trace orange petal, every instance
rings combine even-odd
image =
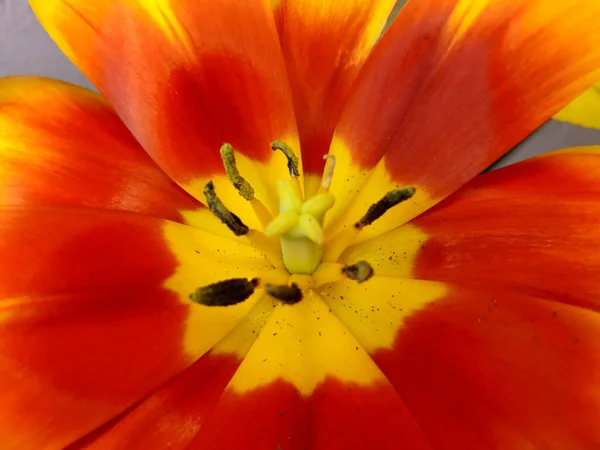
[[[319,294],[367,351],[398,392],[411,413],[435,448],[594,448],[600,446],[600,353],[595,345],[600,337],[599,273],[600,269],[598,226],[600,214],[600,147],[571,149],[532,159],[476,178],[451,197],[403,227],[348,250],[344,258],[370,260],[377,275],[361,285],[348,281],[321,287]]]
[[[301,310],[274,304],[267,296],[259,301],[247,317],[209,353],[179,376],[115,422],[74,446],[72,450],[81,448],[94,449],[140,447],[159,450],[167,447],[174,449],[203,448],[217,449],[268,448],[303,448],[325,449],[366,448],[368,444],[379,449],[398,448],[398,433],[404,446],[413,449],[429,449],[429,445],[393,388],[382,376],[371,386],[340,380],[333,371],[308,393],[301,381],[322,372],[318,358],[330,358],[328,342],[337,345],[343,356],[338,359],[353,367],[356,359],[367,358],[362,368],[367,374],[377,369],[348,333],[344,337],[326,310],[321,312],[310,298]],[[296,374],[290,383],[270,376],[274,370],[283,377]],[[262,377],[264,382],[245,391],[238,389]],[[349,368],[330,364],[346,379]],[[300,321],[309,311],[309,326],[303,326]],[[281,349],[290,348],[290,357],[280,357]],[[272,354],[262,354],[266,346],[272,346]],[[307,367],[297,367],[296,362]]]
[[[442,204],[413,221],[412,225],[422,230],[428,238],[424,241],[413,270],[415,277],[462,284],[512,292],[521,292],[600,311],[600,276],[600,262],[598,225],[600,216],[600,146],[559,152],[528,160],[478,177]]]
[[[270,150],[271,140],[282,139],[297,148],[293,105],[269,0],[242,2],[235,0],[214,1],[208,0],[120,0],[108,2],[90,2],[83,0],[30,0],[39,19],[66,54],[77,64],[108,100],[142,145],[168,174],[197,198],[203,200],[203,188],[206,181],[224,173],[219,153],[220,144],[227,141],[248,158],[259,163],[254,171],[247,167],[242,173],[256,189],[258,197],[275,210],[278,205],[270,181],[274,176],[288,177],[284,157]],[[266,168],[273,158],[277,164]],[[239,197],[232,188],[234,198]]]
[[[362,285],[346,282],[324,288],[321,295],[369,353],[403,400],[410,413],[435,448],[453,449],[526,448],[594,448],[600,445],[600,433],[597,424],[600,419],[600,356],[596,344],[600,336],[600,316],[596,312],[543,298],[485,287],[475,289],[428,281],[375,277]]]
[[[0,448],[61,448],[111,418],[190,363],[181,345],[189,307],[181,303],[177,295],[161,286],[176,266],[176,261],[160,239],[160,221],[139,216],[92,212],[84,213],[20,209],[1,210],[0,233],[0,355],[0,397],[4,400],[0,414]]]
[[[354,193],[336,204],[330,233],[358,219],[371,204],[396,186],[415,186],[418,192],[410,202],[389,212],[377,223],[365,230],[359,239],[366,239],[405,222],[441,200],[495,161],[600,77],[600,28],[596,26],[600,18],[600,3],[581,0],[569,2],[481,0],[411,0],[405,5],[364,66],[338,126],[332,150],[338,157],[339,175],[335,176],[331,190],[339,198],[349,192]]]
[[[276,304],[270,314],[264,318],[260,333],[251,339],[247,336],[239,335],[229,343],[214,350],[221,353],[228,349],[243,357],[243,361],[217,404],[199,431],[190,448],[197,449],[288,448],[340,449],[347,448],[359,448],[397,449],[399,437],[407,448],[428,449],[427,442],[400,398],[354,337],[345,328],[320,298],[309,291],[303,300],[292,307]],[[236,341],[247,346],[240,355]]]
[[[310,397],[304,397],[291,385],[282,381],[277,381],[253,392],[241,395],[229,390],[225,392],[205,425],[199,432],[189,449],[229,450],[251,448],[262,449],[296,449],[333,450],[374,448],[383,450],[403,448],[419,450],[431,447],[393,389],[389,384],[367,388],[343,383],[335,379],[328,379],[316,389]]]
[[[189,444],[198,432],[218,401],[229,380],[239,365],[239,361],[235,357],[217,356],[207,354],[181,374],[123,416],[72,446],[70,450],[81,449],[140,448],[161,450],[167,448],[172,450],[187,449]]]
[[[157,449],[186,449],[210,416],[221,396],[273,309],[273,301],[265,296],[252,308],[243,320],[208,353],[182,373],[130,411],[89,435],[74,445],[70,450],[81,449],[132,448]]]
[[[0,205],[45,205],[125,210],[179,221],[183,220],[180,210],[196,210],[200,205],[168,178],[147,155],[100,96],[88,90],[58,81],[31,77],[0,78]]]
[[[324,165],[323,155],[328,153],[334,129],[351,86],[364,62],[379,37],[396,1],[392,0],[337,0],[325,2],[317,2],[309,0],[280,0],[273,3],[280,39],[290,78],[303,153],[305,170],[320,176]]]
[[[167,380],[186,368],[228,334],[252,307],[256,300],[252,298],[232,308],[212,308],[191,304],[187,297],[196,287],[226,278],[249,277],[268,265],[252,247],[230,242],[184,225],[130,213],[88,210],[13,208],[0,209],[0,396],[3,406],[0,410],[0,448],[61,448],[97,428],[152,392]],[[217,249],[227,251],[232,259],[223,261]]]

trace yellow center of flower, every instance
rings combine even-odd
[[[295,304],[303,298],[302,290],[312,288],[347,277],[360,283],[368,280],[373,274],[373,269],[367,261],[359,261],[355,264],[343,266],[334,262],[362,228],[371,224],[392,207],[412,197],[416,191],[413,187],[393,190],[371,206],[362,218],[351,227],[332,239],[325,250],[328,263],[324,263],[324,241],[323,222],[327,212],[335,204],[335,198],[328,190],[335,168],[334,156],[324,155],[329,161],[320,191],[312,197],[304,199],[299,181],[299,166],[298,159],[292,149],[283,142],[275,141],[271,146],[273,150],[280,150],[287,157],[290,179],[280,180],[277,184],[279,203],[279,214],[273,218],[264,206],[254,196],[254,190],[238,171],[233,146],[223,143],[221,154],[228,178],[241,196],[250,202],[264,228],[262,233],[250,229],[220,201],[212,182],[207,183],[204,190],[208,207],[236,236],[244,236],[267,254],[275,239],[279,240],[277,257],[282,260],[287,274],[288,283],[280,284],[264,278],[225,280],[198,288],[190,297],[193,301],[209,306],[226,306],[236,304],[249,298],[260,287],[272,297],[286,304]],[[282,281],[281,273],[271,278]]]

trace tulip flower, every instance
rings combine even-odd
[[[100,92],[36,77],[8,77],[0,82],[0,449],[71,449],[253,449],[410,449],[598,449],[600,438],[600,147],[572,148],[536,157],[493,172],[482,172],[600,78],[600,2],[589,0],[409,0],[386,30],[395,0],[30,0],[31,6],[50,35]]]

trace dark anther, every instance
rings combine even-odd
[[[221,156],[226,172],[227,176],[242,197],[247,200],[251,200],[254,196],[254,190],[246,179],[241,176],[237,168],[234,151],[234,149],[229,143],[225,143],[221,146],[220,151]]]
[[[235,278],[222,281],[198,288],[195,292],[189,295],[190,300],[206,306],[228,306],[237,304],[242,302],[249,298],[253,293],[259,282],[257,278],[250,280],[243,278]]]
[[[358,282],[359,283],[366,281],[372,277],[374,273],[372,266],[368,262],[364,261],[360,261],[355,264],[342,267],[342,273],[349,278]]]
[[[299,177],[299,159],[291,148],[285,143],[281,141],[277,140],[273,142],[272,141],[271,146],[272,150],[280,150],[286,157],[288,161],[287,166],[291,177]]]
[[[394,190],[387,193],[381,200],[370,206],[366,214],[355,224],[355,228],[360,229],[371,224],[385,214],[388,210],[396,205],[409,199],[415,194],[416,189],[412,187],[404,188]]]
[[[265,291],[270,295],[286,304],[292,305],[301,301],[303,297],[302,292],[295,282],[290,285],[277,285],[267,284],[265,287]]]
[[[228,210],[216,194],[213,182],[209,181],[205,186],[204,191],[207,201],[208,206],[212,213],[217,217],[237,236],[241,236],[245,235],[249,232],[249,228],[242,222],[240,218]]]

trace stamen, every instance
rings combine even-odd
[[[270,295],[286,304],[291,305],[297,303],[302,300],[303,296],[302,292],[295,282],[290,285],[279,285],[267,284],[265,287],[265,291]]]
[[[351,227],[346,228],[334,236],[328,242],[323,255],[323,260],[332,262],[337,260],[346,248],[353,244],[363,228],[371,224],[385,214],[391,208],[402,202],[411,198],[416,192],[416,188],[411,187],[393,190],[389,192],[380,200],[376,203],[370,206],[365,215]]]
[[[360,283],[366,281],[372,277],[374,273],[372,266],[368,262],[364,261],[360,261],[355,264],[342,267],[342,273],[347,277]]]
[[[370,206],[367,212],[354,226],[355,228],[359,230],[371,224],[385,214],[390,209],[398,204],[411,198],[415,194],[416,189],[412,187],[404,188],[394,190],[387,193],[381,200]]]
[[[294,178],[299,177],[300,174],[299,169],[299,159],[291,148],[285,143],[276,139],[271,145],[272,150],[280,150],[286,157],[288,161],[287,165],[288,167],[290,176]]]
[[[237,304],[242,302],[249,298],[254,292],[260,281],[255,278],[251,280],[243,278],[235,278],[222,281],[198,288],[195,292],[189,295],[191,301],[207,306],[228,306]]]
[[[221,156],[226,172],[227,176],[242,197],[249,201],[253,199],[255,191],[254,190],[248,181],[241,176],[237,168],[234,152],[234,148],[228,143],[225,143],[221,146],[220,151]]]
[[[249,232],[249,228],[244,224],[238,216],[229,211],[218,197],[215,191],[214,185],[212,181],[210,181],[205,185],[204,192],[207,200],[207,204],[211,212],[217,217],[237,236],[241,236],[245,235]]]
[[[227,176],[240,195],[246,200],[250,202],[253,209],[263,228],[272,220],[272,216],[266,208],[255,196],[255,191],[247,180],[241,176],[238,170],[235,157],[235,150],[230,144],[224,143],[220,149],[220,153]]]
[[[333,176],[336,163],[336,159],[335,155],[326,154],[322,157],[328,162],[327,166],[325,170],[325,175],[322,181],[321,187],[325,190],[328,190],[331,184]]]

